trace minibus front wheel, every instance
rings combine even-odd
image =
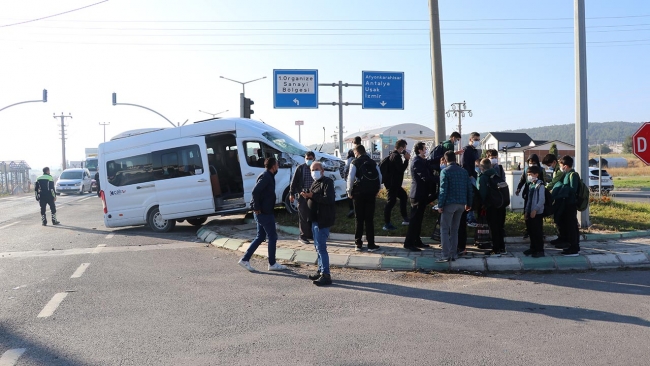
[[[158,207],[159,206],[154,206],[149,212],[147,218],[147,222],[150,228],[155,232],[168,232],[172,230],[175,226],[176,222],[175,220],[169,220],[163,219]]]

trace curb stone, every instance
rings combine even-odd
[[[549,256],[541,258],[533,258],[524,256],[520,253],[513,253],[515,257],[485,258],[460,258],[453,262],[436,263],[437,258],[429,256],[408,257],[384,256],[380,254],[364,255],[330,254],[330,265],[334,267],[379,270],[411,271],[409,270],[446,271],[455,270],[477,272],[561,271],[580,270],[616,269],[650,267],[650,250],[625,254],[616,254],[612,253],[581,255],[577,257],[571,257]],[[247,241],[239,239],[225,237],[207,227],[201,227],[197,232],[197,237],[210,245],[235,251],[245,251]],[[280,260],[289,261],[305,264],[315,264],[317,259],[316,252],[289,249],[279,247],[276,251],[276,258]],[[269,256],[265,252],[261,252],[255,256],[266,258]]]

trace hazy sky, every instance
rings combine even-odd
[[[373,111],[350,105],[343,110],[346,133],[404,122],[421,123],[433,128],[430,57],[428,29],[428,5],[426,0],[332,0],[326,1],[268,0],[111,0],[88,8],[44,20],[7,26],[93,4],[100,0],[4,0],[0,2],[0,108],[20,101],[40,99],[43,88],[49,89],[49,103],[24,104],[0,112],[0,160],[25,159],[33,168],[60,164],[59,120],[51,116],[72,113],[73,119],[67,119],[67,159],[82,159],[84,147],[95,147],[104,139],[100,122],[109,122],[107,138],[129,129],[170,126],[160,116],[140,108],[111,105],[111,92],[117,92],[119,102],[139,104],[156,110],[174,122],[195,121],[211,117],[198,110],[214,113],[230,110],[221,116],[238,116],[240,85],[218,78],[222,75],[242,82],[266,75],[267,79],[247,85],[247,96],[255,100],[254,116],[298,138],[295,120],[305,120],[302,135],[304,144],[322,142],[322,126],[326,127],[328,141],[338,123],[338,109],[327,105],[314,110],[273,110],[272,69],[318,69],[320,82],[360,83],[362,70],[405,71],[405,109],[401,111]],[[466,119],[463,130],[494,131],[574,122],[573,0],[440,0],[445,96],[445,105],[465,100],[475,116]],[[595,122],[618,120],[636,122],[649,120],[650,80],[647,63],[650,47],[650,0],[588,0],[586,5],[588,50],[589,120]],[[361,102],[361,88],[344,89],[344,101]],[[320,87],[320,102],[335,101],[336,88]],[[455,118],[447,120],[447,134],[455,129]]]

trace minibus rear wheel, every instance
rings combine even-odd
[[[168,232],[172,230],[175,226],[176,222],[175,220],[167,220],[163,219],[158,207],[158,205],[150,210],[147,218],[147,222],[150,228],[155,232]]]
[[[207,217],[203,217],[201,218],[187,219],[187,222],[192,225],[195,226],[200,226],[207,221]]]

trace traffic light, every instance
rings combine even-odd
[[[43,91],[43,101],[44,103],[47,102],[47,91],[45,88]]]
[[[243,117],[246,118],[251,118],[251,115],[254,114],[254,110],[251,109],[251,107],[254,103],[254,101],[249,98],[244,98],[243,101]]]
[[[116,105],[117,104],[116,99],[116,93],[112,93],[112,105]]]

